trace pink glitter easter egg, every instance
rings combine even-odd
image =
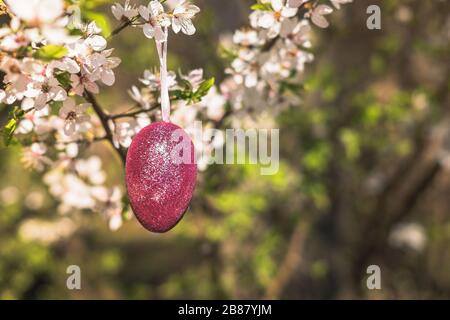
[[[156,122],[142,129],[134,138],[127,154],[126,165],[126,183],[131,206],[139,222],[148,230],[152,232],[162,233],[170,230],[180,221],[187,209],[193,195],[196,183],[197,167],[195,160],[195,151],[191,139],[183,129],[169,122]]]

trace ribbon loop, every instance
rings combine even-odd
[[[167,57],[168,29],[166,26],[163,31],[165,35],[165,41],[156,41],[156,45],[160,62],[160,72],[161,94],[161,102],[162,120],[165,122],[170,122],[170,101],[168,83]]]

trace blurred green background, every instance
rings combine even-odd
[[[116,232],[111,232],[101,215],[90,212],[73,212],[66,221],[56,213],[57,203],[49,196],[40,174],[23,169],[17,145],[0,152],[0,299],[69,299],[240,298],[334,299],[347,298],[450,298],[450,103],[449,99],[450,13],[448,1],[398,0],[376,1],[358,0],[330,16],[331,27],[325,30],[314,28],[315,62],[307,66],[302,104],[285,111],[276,118],[281,129],[281,168],[276,176],[260,176],[258,166],[213,166],[201,175],[191,209],[180,224],[167,235],[149,234],[133,219]],[[170,45],[170,67],[184,71],[203,66],[207,77],[214,76],[221,81],[225,63],[218,55],[219,38],[248,23],[249,7],[254,1],[234,0],[197,0],[202,12],[197,20],[198,32],[194,37],[175,36]],[[138,30],[128,29],[113,39],[111,46],[123,61],[116,73],[118,80],[113,89],[105,90],[99,100],[111,110],[124,110],[130,103],[126,91],[141,76],[143,69],[158,65],[154,47]],[[111,157],[109,146],[95,147],[104,159],[110,183],[121,183],[123,178],[118,159]],[[382,30],[369,31],[366,27],[366,7],[377,3],[382,9]],[[366,288],[367,267],[372,264],[380,265],[382,274],[382,289],[370,291]],[[82,269],[82,290],[68,290],[66,268],[74,263]],[[31,240],[27,237],[32,219],[49,220],[40,229],[46,240]],[[104,13],[114,26],[108,3],[95,8],[95,12]]]

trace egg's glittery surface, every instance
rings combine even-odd
[[[134,138],[128,152],[126,162],[126,180],[130,204],[136,216],[142,225],[150,231],[160,233],[165,232],[173,228],[183,216],[191,200],[196,184],[197,166],[195,162],[195,151],[192,141],[184,130],[174,124],[166,122],[156,122],[142,129]],[[179,150],[191,150],[190,161],[179,164],[172,160],[171,152],[175,147]],[[175,131],[184,138],[177,141],[172,138]]]

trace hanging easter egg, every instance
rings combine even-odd
[[[197,167],[195,160],[195,150],[191,139],[183,129],[169,122],[156,122],[142,129],[134,138],[127,154],[126,163],[126,183],[131,206],[139,222],[148,230],[152,232],[163,233],[171,229],[180,221],[187,209],[192,198],[196,183]]]

